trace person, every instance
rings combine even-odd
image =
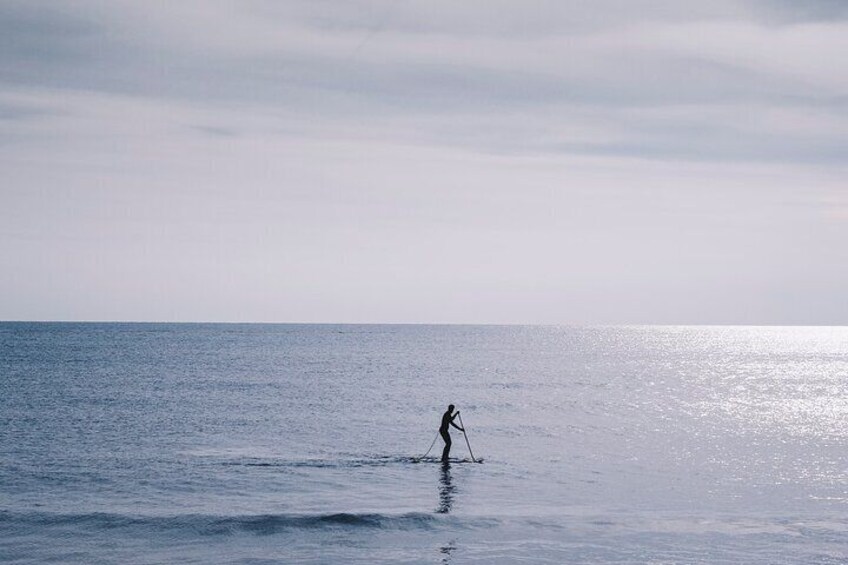
[[[452,421],[459,415],[459,410],[453,415],[454,405],[452,404],[448,406],[447,411],[443,414],[439,431],[445,443],[441,461],[444,462],[448,462],[452,441],[448,431],[450,425],[464,432],[464,429],[456,424]]]

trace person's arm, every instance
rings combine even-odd
[[[454,423],[454,419],[459,415],[459,411],[457,411],[455,415],[451,418],[450,423],[452,426],[462,431],[464,431],[464,428],[461,427]]]

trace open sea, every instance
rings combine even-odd
[[[629,563],[835,564],[848,562],[848,327],[597,327],[47,323],[0,323],[0,561],[7,563]],[[472,462],[462,433],[452,429],[454,462],[445,467],[436,461],[442,441],[423,459],[449,402],[459,408],[477,464]]]

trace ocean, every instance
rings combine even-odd
[[[0,561],[7,563],[657,563],[845,563],[848,559],[848,327],[605,327],[57,323],[0,323]],[[445,467],[437,461],[441,439],[423,460],[449,402],[459,408],[476,464],[461,432],[452,429],[454,461]]]

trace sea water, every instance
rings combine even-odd
[[[0,561],[12,563],[513,563],[844,563],[848,558],[848,328],[749,327],[563,327],[1,323],[0,328]],[[452,429],[454,462],[445,467],[425,454],[449,402],[460,410],[476,465],[461,432]],[[439,438],[430,455],[441,452]]]

